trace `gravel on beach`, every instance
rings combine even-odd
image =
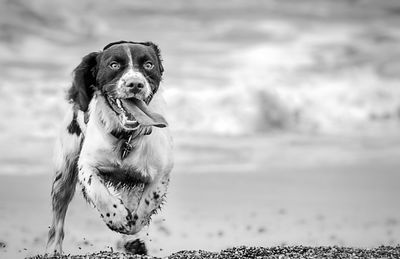
[[[370,258],[400,258],[400,245],[395,246],[382,246],[375,248],[368,249],[345,247],[316,247],[294,246],[264,247],[246,247],[244,246],[226,249],[219,252],[195,251],[181,251],[173,254],[167,257],[169,259],[200,259],[207,258],[224,259],[255,258],[260,259],[264,258],[279,259],[291,259],[310,258],[314,259],[321,258],[339,258],[343,259]],[[86,255],[67,255],[55,257],[55,256],[40,255],[30,258],[39,259],[45,259],[52,258],[56,259],[60,258],[65,259],[90,259],[94,258],[107,259],[126,259],[130,258],[135,259],[152,259],[157,257],[133,255],[115,252],[102,251],[102,252]]]

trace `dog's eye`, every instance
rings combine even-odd
[[[149,62],[144,63],[143,67],[147,70],[149,70],[153,69],[154,65],[154,64],[148,61]]]
[[[114,61],[110,63],[109,66],[110,68],[114,70],[118,70],[119,69],[121,65],[117,62]]]

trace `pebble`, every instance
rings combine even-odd
[[[172,259],[256,259],[305,259],[303,258],[312,259],[331,259],[335,258],[346,259],[356,259],[363,258],[367,259],[378,258],[387,258],[400,259],[400,245],[395,246],[381,246],[376,248],[368,249],[345,247],[339,247],[335,246],[331,247],[317,247],[295,246],[260,247],[249,247],[243,246],[226,249],[219,252],[210,252],[201,250],[195,251],[182,251],[175,253],[165,258]],[[106,251],[101,252],[89,255],[67,255],[55,257],[44,255],[40,255],[30,258],[33,259],[92,259],[96,258],[103,259],[155,259],[156,257],[135,255]]]

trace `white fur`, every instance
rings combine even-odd
[[[70,109],[69,109],[63,120],[62,125],[59,136],[56,140],[55,148],[54,153],[54,157],[53,157],[55,169],[57,171],[62,170],[65,165],[66,156],[77,155],[79,151],[79,147],[81,140],[81,136],[72,135],[67,133],[66,130],[67,126],[71,123],[73,116],[72,104]]]
[[[161,129],[153,127],[153,132],[149,135],[143,135],[134,139],[134,150],[122,161],[119,150],[115,150],[117,141],[109,132],[119,126],[117,117],[114,112],[110,109],[101,95],[96,94],[90,104],[90,118],[87,125],[85,138],[78,163],[80,170],[78,175],[79,181],[85,189],[89,200],[103,216],[110,213],[116,213],[116,216],[112,218],[102,217],[106,224],[112,222],[112,227],[117,228],[123,228],[122,233],[133,234],[137,233],[143,226],[147,224],[153,210],[157,209],[162,201],[161,197],[165,195],[167,188],[168,178],[173,165],[172,148],[172,140],[168,128]],[[136,197],[135,193],[131,193],[127,190],[117,191],[112,187],[105,186],[97,171],[98,167],[111,168],[115,167],[128,170],[134,168],[136,172],[141,174],[151,180],[149,184],[144,189],[141,197]],[[163,101],[159,94],[153,99],[149,108],[158,113],[163,113]],[[134,226],[128,226],[126,219],[126,208],[139,218],[138,223]],[[156,200],[152,197],[155,191],[160,198]],[[144,199],[149,201],[151,205],[146,205]],[[89,177],[91,177],[91,185],[88,184]],[[118,204],[118,208],[113,208],[114,204]]]

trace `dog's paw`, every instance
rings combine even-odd
[[[137,220],[137,216],[133,217],[131,211],[127,208],[124,205],[121,200],[121,202],[117,204],[113,204],[109,209],[102,213],[101,212],[101,216],[103,220],[110,229],[117,232],[125,234],[131,234],[133,229],[135,229],[136,222]]]
[[[146,247],[145,242],[139,239],[135,239],[127,242],[124,244],[124,248],[125,252],[130,253],[136,255],[148,255],[148,251]]]

